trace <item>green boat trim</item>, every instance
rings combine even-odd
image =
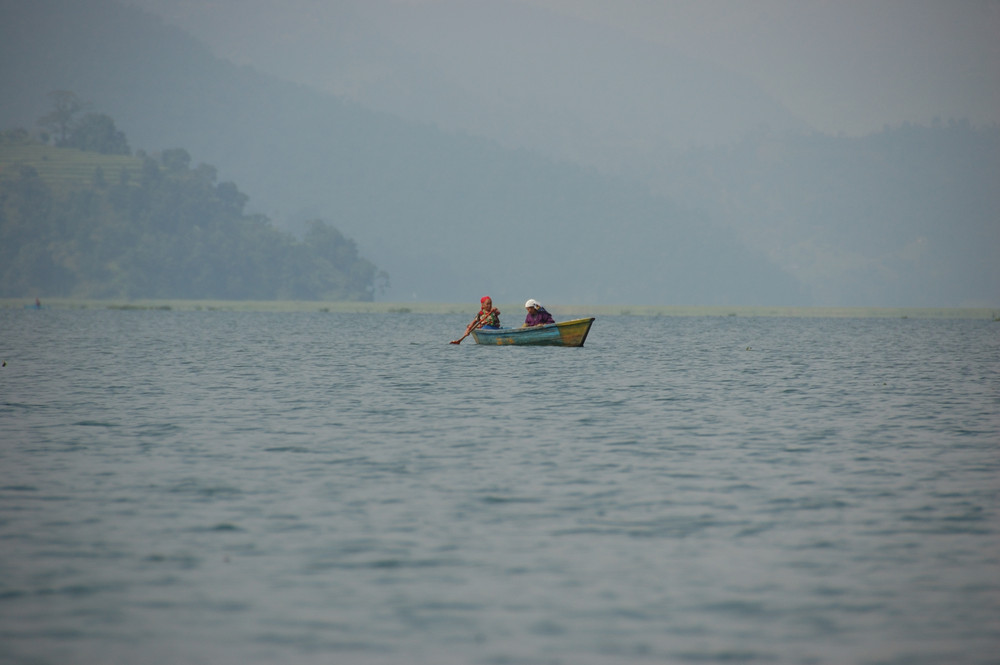
[[[471,331],[477,344],[502,346],[517,345],[582,347],[589,333],[592,324],[595,319],[591,317],[525,328],[510,328],[490,329],[482,328]]]

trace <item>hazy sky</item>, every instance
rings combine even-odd
[[[422,15],[437,21],[443,13],[461,6],[463,16],[474,20],[477,5],[507,3],[611,28],[631,38],[661,45],[749,77],[813,127],[831,133],[861,134],[905,121],[928,123],[934,116],[967,118],[976,124],[1000,122],[1000,0],[589,0],[252,0],[130,0],[194,34],[230,60],[334,92],[343,80],[324,73],[324,50],[336,39],[363,43],[368,35],[405,35],[408,48],[434,50],[434,36],[419,20]],[[515,35],[511,35],[511,53],[517,49]]]
[[[620,28],[640,37],[676,48],[690,55],[709,60],[751,77],[795,112],[823,131],[856,133],[874,130],[903,119],[924,122],[936,115],[966,117],[977,123],[1000,121],[1000,2],[993,0],[675,0],[664,2],[653,0],[537,0],[542,4]]]

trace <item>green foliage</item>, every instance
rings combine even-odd
[[[124,133],[117,129],[112,118],[103,114],[89,113],[73,126],[66,140],[61,143],[64,147],[72,147],[87,151],[110,154],[130,155],[131,151]]]
[[[76,148],[81,150],[106,154],[126,155],[131,154],[125,135],[115,127],[113,119],[106,114],[88,113],[77,121],[77,116],[90,105],[71,91],[60,90],[49,93],[53,106],[51,111],[38,119],[37,124],[46,131],[43,138],[47,143],[50,132],[55,135],[56,146]]]
[[[23,146],[32,144],[32,140],[28,131],[22,128],[11,129],[0,131],[0,147],[17,146]]]
[[[189,153],[181,149],[165,150],[158,158],[105,156],[26,143],[22,134],[5,132],[0,147],[0,297],[154,298],[372,301],[377,280],[385,278],[370,262],[358,256],[355,244],[323,221],[315,220],[304,241],[275,230],[264,216],[244,214],[247,197],[231,182],[216,183],[216,169],[203,164],[191,170]]]
[[[105,155],[73,149],[61,149],[28,140],[18,141],[16,137],[26,136],[25,130],[9,130],[0,134],[0,176],[14,174],[21,165],[29,165],[37,171],[56,196],[63,196],[73,190],[92,185],[96,168],[100,168],[104,173],[105,180],[111,182],[138,180],[143,160],[125,155]],[[1,137],[13,137],[8,141]]]
[[[77,114],[83,111],[88,105],[72,91],[60,90],[51,92],[49,96],[53,104],[52,110],[38,120],[38,126],[50,130],[56,135],[57,144],[64,144],[69,137]]]

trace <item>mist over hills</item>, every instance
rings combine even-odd
[[[974,129],[967,122],[935,120],[930,126],[902,125],[860,138],[833,137],[816,134],[780,138],[767,134],[749,137],[728,147],[689,153],[683,158],[663,161],[652,179],[655,189],[698,209],[795,276],[816,303],[840,305],[891,303],[931,306],[990,306],[1000,298],[1000,179],[1000,126]]]
[[[934,117],[967,119],[978,125],[1000,122],[1000,9],[995,2],[942,3],[938,0],[882,0],[872,3],[813,0],[627,0],[340,0],[326,3],[304,0],[118,0],[148,10],[204,41],[222,58],[407,118],[427,120],[448,130],[492,137],[508,147],[528,135],[540,140],[531,150],[562,148],[599,158],[656,145],[662,136],[677,147],[726,143],[763,124],[780,133],[787,128],[791,108],[796,122],[830,135],[865,136],[888,124],[928,123]]]
[[[218,59],[205,45],[147,13],[106,0],[42,0],[25,7],[4,9],[0,32],[0,127],[31,126],[47,109],[49,91],[67,88],[114,118],[136,149],[184,147],[194,159],[218,166],[221,178],[235,181],[250,197],[249,207],[287,224],[321,216],[358,243],[359,252],[391,275],[387,300],[473,301],[486,292],[501,301],[535,297],[553,303],[857,305],[957,305],[988,301],[1000,288],[990,246],[996,239],[997,199],[961,172],[952,174],[963,185],[946,192],[938,208],[955,236],[975,226],[974,256],[953,258],[954,246],[899,264],[887,278],[878,267],[914,242],[947,243],[949,238],[900,225],[891,200],[870,193],[863,216],[843,205],[854,227],[875,224],[888,240],[878,256],[864,256],[865,276],[858,278],[857,264],[868,240],[828,233],[844,220],[827,210],[818,215],[808,202],[855,198],[843,173],[830,176],[848,162],[811,163],[808,152],[791,150],[785,134],[772,134],[765,143],[796,160],[767,160],[759,142],[745,156],[737,147],[682,151],[659,146],[651,136],[645,163],[622,164],[618,178],[526,149],[547,140],[573,149],[581,128],[553,137],[525,136],[521,149],[502,148],[498,140],[445,132],[429,124],[433,113],[409,121]],[[719,104],[759,94],[679,60],[677,74],[720,93]],[[404,63],[405,53],[394,54],[385,93],[422,82],[434,63]],[[470,117],[489,123],[488,75]],[[777,128],[795,129],[795,120],[760,98],[758,108],[772,108]],[[892,192],[894,196],[940,178],[932,169]],[[874,144],[831,140],[844,152],[872,154]],[[789,168],[801,174],[813,170],[823,181],[781,183]],[[948,273],[947,288],[926,290],[932,263],[936,274]],[[991,145],[972,168],[992,176]],[[561,108],[530,107],[528,94],[522,101],[525,113],[562,113]],[[592,118],[615,99],[603,99],[581,114]],[[575,71],[572,57],[565,64],[566,76],[588,77],[599,73]],[[441,105],[457,113],[464,101],[451,95]],[[979,212],[970,216],[954,207],[971,199]],[[880,179],[876,156],[866,177]],[[769,183],[762,201],[761,182]]]
[[[288,76],[377,110],[419,122],[494,140],[505,147],[523,148],[560,160],[612,171],[642,155],[655,155],[672,146],[727,144],[764,125],[778,132],[808,130],[808,125],[747,78],[663,46],[632,39],[622,33],[548,11],[532,3],[441,0],[433,3],[397,4],[348,2],[317,10],[312,30],[290,18],[274,31],[286,33],[284,38],[254,41],[252,60],[272,75]],[[197,10],[205,20],[217,20],[221,12],[207,7]],[[163,8],[156,0],[132,0],[155,9]],[[305,6],[292,3],[288,11],[309,11]]]

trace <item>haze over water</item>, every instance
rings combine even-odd
[[[1000,454],[1000,323],[980,320],[599,316],[583,349],[449,346],[470,317],[454,315],[0,309],[0,550],[0,663],[170,663],[995,663],[1000,649]]]

